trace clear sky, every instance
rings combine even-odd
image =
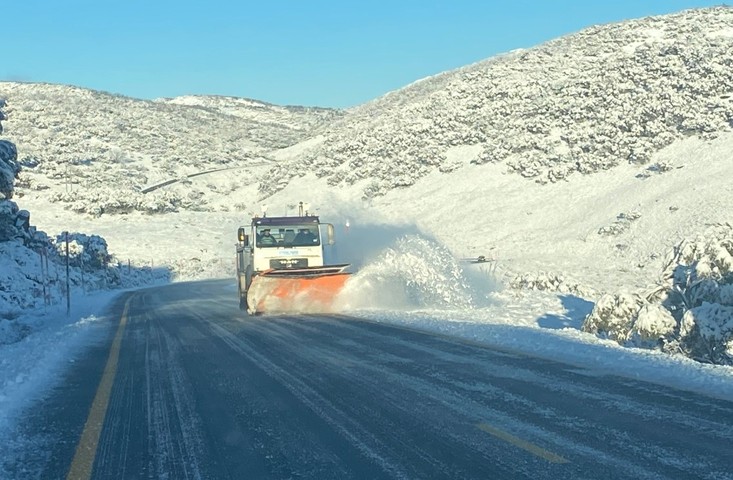
[[[526,48],[592,25],[721,4],[721,0],[381,0],[206,0],[0,0],[0,80],[63,83],[147,99],[193,94],[209,94],[245,97],[278,104],[341,107],[358,105],[424,77],[450,70],[517,48]]]

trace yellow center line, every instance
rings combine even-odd
[[[556,454],[501,430],[484,423],[479,423],[476,427],[494,436],[515,446],[531,453],[552,463],[570,463],[568,460]]]
[[[130,297],[125,304],[118,328],[112,344],[107,362],[80,439],[67,476],[67,480],[82,480],[91,478],[97,448],[104,422],[117,369],[122,338],[127,321],[129,306],[133,297]]]

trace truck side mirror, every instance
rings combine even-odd
[[[331,245],[335,244],[335,230],[333,225],[328,223],[327,228],[328,244]]]
[[[238,229],[238,241],[243,244],[247,244],[248,242],[248,235],[246,234],[246,230],[243,226]]]

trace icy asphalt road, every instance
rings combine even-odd
[[[220,281],[176,284],[123,295],[114,304],[107,343],[89,349],[54,395],[44,400],[25,422],[25,435],[38,437],[35,448],[5,467],[15,478],[178,479],[334,479],[363,478],[458,479],[462,478],[553,479],[733,478],[733,404],[543,360],[494,350],[457,340],[340,316],[248,316],[238,310],[232,283]]]

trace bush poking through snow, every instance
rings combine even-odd
[[[0,199],[11,199],[13,195],[13,189],[14,183],[20,171],[20,166],[17,162],[17,152],[14,144],[5,140],[0,140]]]
[[[659,304],[653,304],[645,303],[636,314],[630,333],[630,340],[635,346],[644,347],[654,347],[659,345],[661,341],[664,345],[673,341],[677,324],[671,313]]]
[[[640,309],[644,304],[643,299],[637,295],[623,293],[614,295],[607,294],[602,296],[597,302],[592,312],[584,322],[583,330],[597,335],[601,337],[615,340],[622,344],[628,341],[631,336],[631,331]]]
[[[574,294],[583,297],[592,297],[595,293],[574,282],[569,281],[561,275],[545,272],[540,272],[536,274],[526,274],[515,276],[510,282],[510,288],[517,289],[558,292],[565,294]]]
[[[641,217],[641,213],[634,211],[630,212],[622,213],[618,215],[616,220],[609,226],[600,228],[598,232],[599,235],[610,236],[618,235],[628,230],[634,221]]]
[[[70,233],[68,237],[69,245],[69,255],[70,265],[81,268],[83,268],[87,271],[106,268],[112,258],[107,249],[107,243],[105,239],[97,235],[87,235],[80,233]],[[56,249],[59,256],[65,259],[66,253],[66,236],[62,234],[56,237],[55,242]]]
[[[604,338],[615,340],[621,344],[640,347],[654,347],[672,341],[677,324],[671,313],[660,305],[651,304],[639,295],[626,293],[612,295],[604,295],[596,304],[592,312],[586,320],[582,329]]]
[[[606,338],[613,339],[624,345],[644,347],[658,347],[670,353],[682,353],[697,360],[712,363],[733,364],[733,226],[726,224],[713,227],[696,240],[682,242],[673,249],[663,270],[662,281],[660,285],[643,295],[635,294],[603,295],[584,323],[582,329]]]
[[[693,358],[714,363],[727,364],[733,363],[733,307],[704,302],[701,306],[695,307],[685,312],[682,319],[680,333],[682,347],[687,355]]]

